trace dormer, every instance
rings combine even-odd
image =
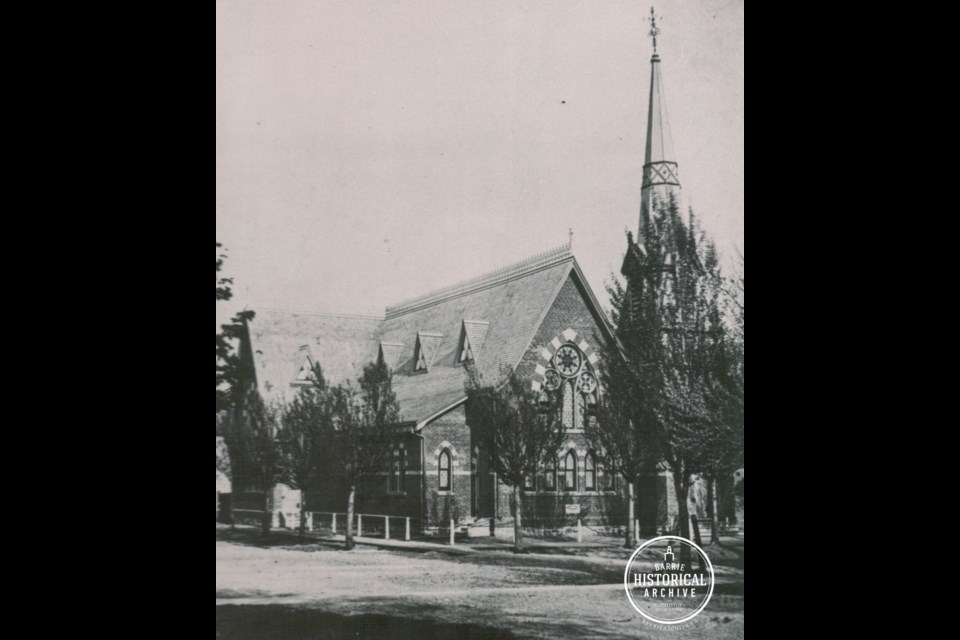
[[[291,386],[298,386],[311,385],[315,383],[317,379],[314,370],[315,363],[311,355],[309,345],[301,345],[298,351],[298,358],[300,365],[294,378],[291,382]]]
[[[466,363],[474,361],[482,348],[486,333],[489,327],[489,322],[483,321],[463,320],[459,345],[457,353],[457,363]]]
[[[395,367],[403,348],[403,343],[385,342],[381,340],[378,357],[379,361],[385,364],[389,369],[393,370]]]
[[[418,332],[414,356],[414,371],[428,371],[433,362],[433,360],[444,334],[428,332]]]

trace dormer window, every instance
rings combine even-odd
[[[314,370],[314,363],[307,346],[301,346],[299,351],[303,356],[300,367],[291,384],[294,385],[304,385],[313,384],[317,379]]]
[[[481,321],[463,320],[460,341],[457,363],[465,363],[474,361],[482,346],[489,326],[489,322]]]
[[[433,358],[444,335],[437,333],[419,332],[417,338],[414,357],[414,371],[428,371],[433,362]]]
[[[392,370],[396,367],[397,361],[403,350],[403,343],[389,342],[381,341],[378,357],[379,362],[385,365]]]
[[[474,358],[469,339],[469,337],[464,330],[461,340],[460,353],[458,360],[459,363],[473,361]]]
[[[415,367],[415,371],[427,370],[427,365],[425,355],[422,347],[418,344]]]

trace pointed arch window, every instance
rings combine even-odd
[[[584,491],[597,491],[597,467],[595,454],[592,451],[587,453],[584,464],[585,470],[585,478]]]
[[[573,381],[568,381],[563,384],[562,411],[561,418],[564,429],[574,429],[574,386]]]
[[[452,491],[452,474],[451,455],[449,449],[443,449],[440,454],[438,459],[439,475],[439,491]]]
[[[577,489],[577,457],[575,452],[571,449],[566,455],[564,459],[563,470],[563,490],[569,492],[575,492]]]
[[[576,411],[575,418],[576,420],[574,429],[584,429],[586,424],[587,412],[587,403],[584,394],[580,393],[576,393]]]
[[[547,461],[544,468],[543,485],[544,490],[549,491],[556,491],[556,462],[551,456]]]

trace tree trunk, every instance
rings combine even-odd
[[[716,498],[716,482],[712,477],[708,479],[707,505],[708,515],[711,520],[711,544],[720,544],[718,533],[718,516],[715,502]]]
[[[354,504],[356,489],[355,485],[351,485],[348,498],[347,513],[347,520],[345,534],[345,546],[346,550],[352,550],[355,545],[353,537]]]
[[[269,535],[272,521],[272,501],[271,499],[272,487],[265,489],[263,498],[264,504],[263,514],[261,522],[261,533],[265,536]]]
[[[301,489],[299,535],[301,539],[305,538],[307,516],[308,512],[306,506],[306,489]]]
[[[520,497],[521,493],[520,489],[520,485],[518,482],[513,488],[514,518],[514,552],[518,553],[522,551],[521,542],[521,506]]]
[[[495,520],[500,518],[499,501],[499,482],[497,473],[494,470],[493,475],[493,506],[490,530],[492,537],[495,537],[496,533],[495,526],[496,528]]]
[[[636,537],[634,530],[635,524],[635,502],[634,481],[628,481],[627,504],[627,524],[625,528],[625,548],[634,548]]]
[[[676,497],[678,504],[679,514],[680,536],[690,541],[690,519],[688,504],[688,495],[689,487],[685,481],[684,474],[673,472]],[[681,545],[680,562],[684,564],[689,568],[692,560],[690,547],[686,545]]]

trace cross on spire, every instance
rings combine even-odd
[[[651,7],[650,12],[650,16],[648,19],[651,23],[651,28],[648,34],[652,37],[653,43],[653,52],[655,56],[657,52],[657,36],[659,35],[660,31],[656,23],[657,17],[655,14],[654,9],[655,8]]]

